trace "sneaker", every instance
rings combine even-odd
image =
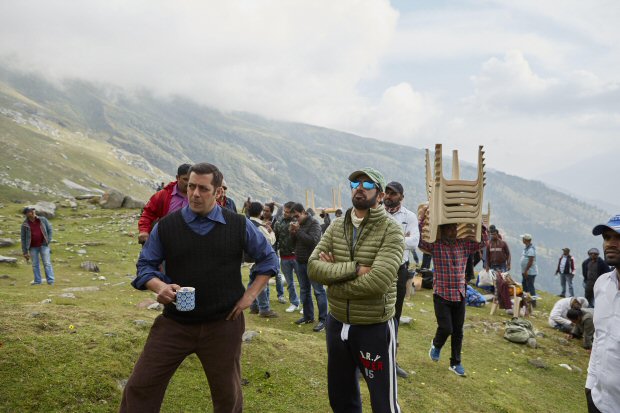
[[[463,377],[466,375],[463,367],[462,364],[456,364],[458,365],[451,366],[450,365],[449,370],[453,372],[457,375]]]
[[[277,299],[279,303],[284,304],[286,303],[286,300],[284,296],[279,296]]]
[[[250,309],[250,314],[259,314],[259,310],[258,307],[251,306]]]
[[[313,328],[314,333],[315,332],[319,332],[324,330],[325,328],[325,324],[323,321],[319,321]]]
[[[285,312],[290,313],[294,312],[299,309],[299,306],[292,304],[285,310]]]
[[[295,320],[295,324],[300,325],[305,324],[309,324],[314,322],[314,319],[307,319],[303,317],[296,321]]]
[[[403,378],[407,378],[409,375],[405,370],[400,367],[398,363],[396,363],[396,372],[397,376]]]
[[[433,344],[433,341],[431,341],[431,346],[429,352],[429,357],[432,359],[430,360],[437,362],[438,360],[439,362],[441,349],[436,348]]]
[[[303,315],[303,308],[300,308],[299,313]]]
[[[40,285],[43,283],[39,282],[31,281],[30,284],[31,286]]]
[[[270,310],[262,312],[259,312],[259,317],[268,318],[277,318],[278,316],[278,314],[272,310],[270,308]]]

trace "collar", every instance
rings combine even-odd
[[[171,196],[172,195],[173,196],[185,197],[185,195],[181,194],[178,190],[178,183],[176,183],[173,187]]]
[[[250,217],[249,219],[256,222],[260,224],[263,224],[263,221],[258,217]]]
[[[214,208],[205,216],[201,216],[195,213],[187,205],[181,209],[181,213],[186,223],[190,223],[195,221],[204,220],[208,220],[222,224],[226,224],[222,211],[220,206],[216,204]]]

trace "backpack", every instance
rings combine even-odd
[[[504,338],[512,342],[522,344],[527,343],[528,339],[536,336],[533,330],[533,327],[530,321],[520,318],[514,318],[507,322],[507,326],[504,334]]]
[[[245,252],[245,249],[243,252],[243,262],[246,263],[254,263],[255,261],[254,257],[251,256]],[[254,226],[258,228],[259,227],[264,226],[264,225],[260,223],[253,220],[249,220],[254,224]]]

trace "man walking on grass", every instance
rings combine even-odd
[[[440,234],[439,239],[432,243],[427,242],[422,239],[419,244],[420,249],[427,251],[431,254],[434,262],[433,299],[435,314],[438,326],[428,354],[432,361],[439,362],[441,351],[448,338],[451,337],[451,345],[450,370],[460,376],[465,376],[465,370],[461,361],[461,353],[463,338],[463,327],[466,309],[466,292],[465,269],[469,255],[487,246],[488,236],[486,227],[482,226],[482,239],[480,243],[472,239],[457,239],[457,224],[447,224],[439,226]],[[429,206],[424,206],[420,212],[420,229],[423,229],[425,213]]]

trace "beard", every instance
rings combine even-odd
[[[393,201],[390,199],[389,199],[386,197],[383,202],[386,207],[391,208],[397,207],[401,203],[398,201]]]
[[[375,206],[377,202],[377,199],[379,194],[377,192],[374,197],[370,199],[358,199],[354,196],[352,199],[352,203],[355,208],[359,210],[367,210]]]
[[[606,253],[605,256],[605,263],[610,266],[616,267],[620,266],[620,255],[616,254],[609,256]]]

